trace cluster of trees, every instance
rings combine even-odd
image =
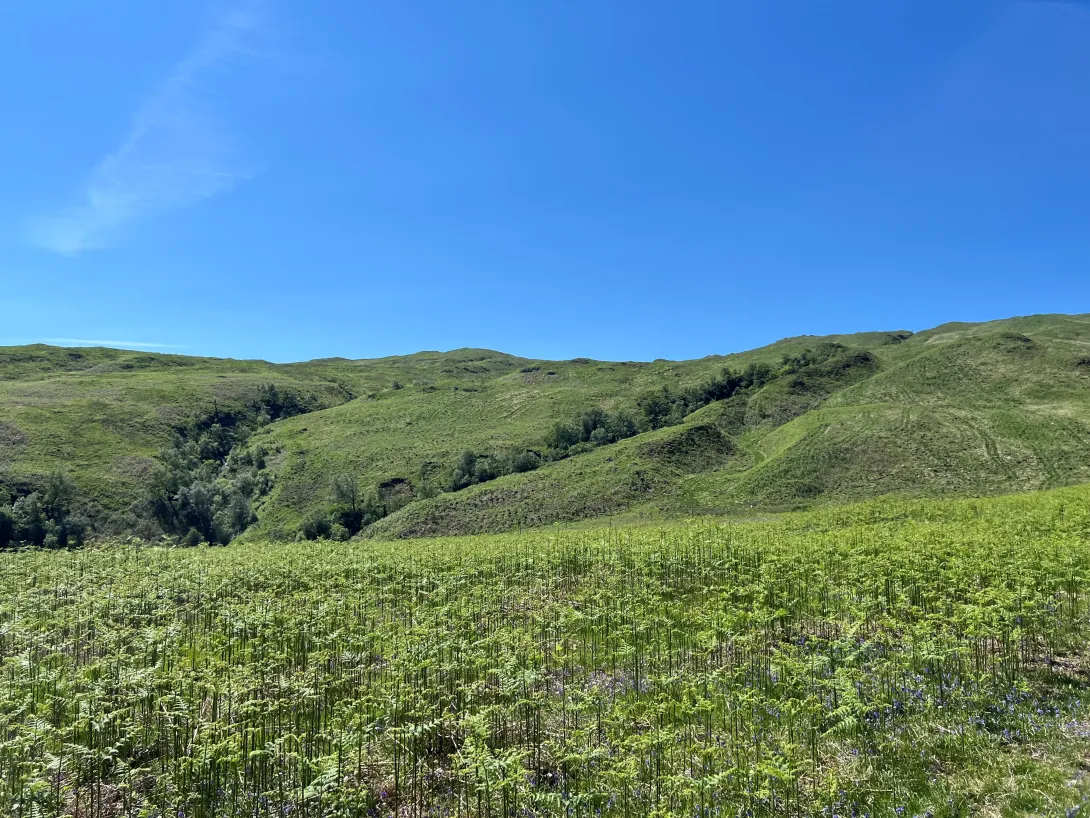
[[[791,356],[786,354],[782,357],[781,366],[776,375],[794,374],[808,367],[824,363],[847,348],[840,344],[833,342],[824,342],[816,347],[806,349],[797,355]]]
[[[265,469],[265,453],[259,446],[252,452],[235,449],[232,431],[218,424],[214,425],[194,439],[179,435],[170,446],[159,452],[159,464],[150,481],[148,503],[151,514],[165,533],[180,537],[185,544],[194,545],[204,542],[224,544],[245,530],[255,519],[252,503],[269,490],[270,480]]]
[[[314,509],[303,525],[300,533],[308,540],[329,539],[344,541],[359,533],[363,528],[394,512],[415,499],[412,483],[402,478],[396,478],[380,483],[366,491],[361,489],[358,477],[350,473],[342,473],[334,476],[332,482],[333,510]]]
[[[658,391],[646,393],[637,400],[637,429],[641,432],[678,424],[687,416],[711,403],[728,399],[740,393],[758,389],[782,376],[796,373],[808,367],[823,363],[846,348],[839,344],[826,342],[812,348],[808,348],[795,355],[784,354],[778,367],[765,363],[751,363],[737,371],[725,366],[719,375],[703,383],[681,390],[671,390],[668,386]]]
[[[174,439],[158,453],[156,466],[148,478],[146,492],[136,499],[128,512],[105,520],[104,531],[134,531],[146,538],[171,535],[184,544],[227,543],[256,521],[252,505],[271,488],[271,478],[266,468],[267,453],[261,446],[247,447],[253,432],[274,421],[316,410],[318,398],[271,383],[260,385],[250,402],[228,409],[215,404],[209,413],[175,429]],[[23,489],[12,499],[0,484],[0,548],[19,546],[70,547],[82,544],[92,532],[90,505],[67,476],[59,471],[42,480],[34,490]],[[376,515],[372,507],[364,502],[342,520],[356,531]]]
[[[606,445],[633,436],[639,432],[639,424],[634,416],[623,410],[611,413],[596,406],[583,411],[572,423],[556,423],[544,437],[544,444],[551,459],[556,459],[601,445]]]
[[[62,472],[53,472],[45,481],[41,488],[19,497],[12,502],[0,504],[0,548],[24,545],[60,548],[82,545],[89,528],[89,520],[79,511],[81,497],[74,483]]]
[[[476,484],[489,481],[507,474],[528,472],[540,467],[543,459],[541,454],[533,451],[516,449],[500,454],[478,454],[468,450],[462,453],[457,463],[443,482],[441,489],[450,492],[455,492]]]
[[[258,387],[257,397],[250,405],[254,425],[260,427],[274,421],[295,416],[313,411],[318,408],[315,397],[302,394],[294,390],[278,387],[272,382]]]
[[[685,389],[675,390],[665,386],[660,390],[646,393],[638,398],[638,431],[646,431],[676,425],[690,414],[711,403],[728,399],[747,390],[760,388],[778,376],[778,372],[770,365],[763,363],[750,363],[745,368],[736,371],[726,367],[716,376],[703,383]]]
[[[157,467],[150,480],[146,505],[148,513],[158,524],[164,533],[178,537],[186,544],[224,544],[240,534],[256,520],[252,504],[271,489],[271,479],[266,469],[266,451],[260,446],[248,449],[244,446],[254,431],[270,422],[311,411],[314,407],[311,399],[294,391],[267,384],[259,387],[256,399],[240,410],[225,410],[216,405],[210,413],[179,429],[172,443],[159,453]]]

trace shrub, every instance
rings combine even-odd
[[[541,459],[534,453],[527,451],[520,451],[512,454],[510,458],[510,472],[515,473],[523,473],[534,470],[540,465]]]
[[[330,535],[332,528],[332,523],[326,514],[320,511],[316,510],[311,512],[310,516],[304,522],[301,530],[304,537],[308,540],[327,539]]]

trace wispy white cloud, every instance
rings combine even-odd
[[[190,54],[183,59],[138,111],[123,144],[91,170],[81,204],[37,220],[31,227],[31,238],[39,247],[64,255],[77,255],[86,251],[111,246],[124,228],[141,219],[195,203],[231,189],[245,176],[231,156],[229,133],[210,109],[207,89],[213,74],[231,61],[248,54],[246,39],[257,26],[257,16],[249,10],[236,10],[222,16]]]
[[[184,349],[187,345],[165,344],[167,343],[114,340],[66,338],[46,338],[43,342],[48,344],[57,345],[92,346],[135,349]]]

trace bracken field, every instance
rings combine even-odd
[[[878,501],[743,523],[709,519],[655,526],[550,531],[402,543],[235,544],[224,548],[169,549],[117,543],[68,552],[24,551],[0,554],[0,814],[15,816],[458,816],[1075,815],[1090,798],[1090,489],[970,501]]]

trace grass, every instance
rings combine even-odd
[[[0,813],[15,816],[395,816],[1072,815],[1090,800],[1090,486],[991,499],[942,501],[889,498],[742,523],[710,518],[664,524],[388,543],[237,543],[226,548],[168,549],[117,543],[76,551],[0,553]],[[642,445],[676,454],[670,429]]]
[[[67,470],[90,500],[101,530],[124,532],[127,509],[140,494],[157,450],[169,441],[175,426],[220,404],[246,402],[265,381],[314,395],[324,409],[269,425],[253,441],[267,447],[274,488],[258,507],[259,523],[246,535],[255,539],[293,538],[309,512],[332,502],[332,475],[354,473],[365,487],[396,477],[418,482],[422,468],[436,475],[450,469],[463,449],[486,453],[538,445],[549,428],[589,407],[628,408],[645,391],[696,384],[729,365],[772,362],[829,339],[848,346],[847,367],[825,365],[772,383],[760,391],[704,408],[673,429],[643,435],[522,475],[513,475],[451,495],[414,503],[375,526],[369,535],[391,538],[484,532],[617,515],[657,519],[697,513],[741,515],[855,501],[889,493],[911,496],[987,495],[1068,485],[1090,480],[1090,317],[1036,316],[979,324],[952,324],[911,335],[905,332],[794,338],[738,355],[681,362],[534,361],[479,349],[358,361],[334,359],[287,365],[102,350],[65,350],[43,346],[0,349],[0,489],[27,490],[56,468]]]
[[[1054,487],[1090,479],[1090,366],[1079,363],[1090,355],[1090,322],[1061,315],[925,332],[898,344],[881,344],[855,353],[856,366],[824,367],[774,382],[756,394],[707,407],[664,434],[678,437],[713,425],[728,441],[703,448],[707,457],[666,464],[643,455],[642,436],[532,474],[509,477],[486,486],[410,506],[374,527],[372,536],[407,537],[438,533],[471,533],[627,512],[662,518],[692,513],[741,514],[855,501],[885,494],[912,496],[976,496]]]
[[[67,350],[41,346],[0,350],[0,490],[5,482],[17,489],[60,467],[69,473],[100,510],[99,518],[123,511],[138,497],[141,483],[151,467],[154,454],[172,438],[174,428],[210,410],[215,403],[226,408],[252,399],[261,383],[275,383],[317,396],[324,405],[343,401],[350,395],[335,381],[258,362],[238,362],[93,349]]]
[[[41,346],[0,349],[0,495],[5,485],[17,490],[32,485],[58,467],[69,473],[93,504],[97,521],[109,530],[111,518],[120,518],[140,493],[156,453],[171,440],[175,429],[217,407],[235,408],[254,400],[261,385],[271,383],[314,397],[320,406],[333,406],[358,397],[365,401],[400,378],[434,376],[439,383],[464,383],[513,369],[520,359],[471,351],[447,355],[421,355],[367,362],[366,366],[338,360],[287,365],[129,352],[97,348],[70,350]]]

